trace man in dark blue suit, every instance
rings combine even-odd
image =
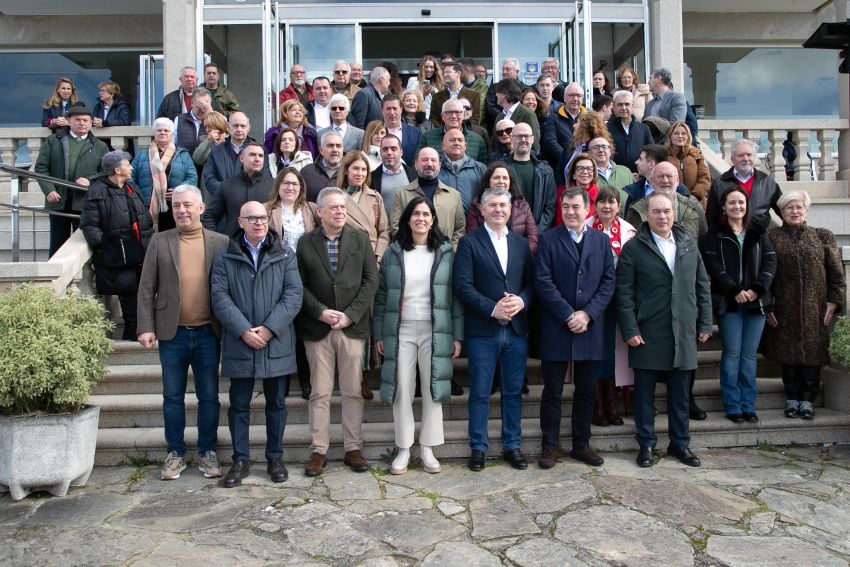
[[[412,165],[415,160],[416,151],[418,147],[422,131],[418,128],[402,122],[402,107],[400,98],[395,93],[387,93],[384,97],[381,103],[381,111],[386,129],[388,134],[392,134],[400,140],[402,151],[402,157],[405,164]]]
[[[506,190],[487,189],[479,200],[484,223],[482,228],[460,239],[453,267],[453,286],[456,297],[464,304],[465,330],[468,352],[470,383],[468,432],[471,449],[468,466],[473,471],[482,471],[489,444],[487,432],[489,399],[497,360],[502,368],[501,403],[503,457],[517,470],[527,469],[527,462],[521,451],[521,393],[526,367],[528,322],[527,315],[533,295],[533,263],[528,242],[522,237],[507,230],[507,223],[511,215],[511,196]]]
[[[585,219],[589,211],[589,195],[579,188],[569,188],[563,193],[560,205],[564,224],[541,235],[535,260],[535,295],[542,307],[540,358],[544,388],[541,400],[540,418],[542,434],[542,452],[538,463],[543,469],[555,467],[560,443],[561,399],[566,372],[572,361],[575,390],[572,411],[571,435],[573,447],[569,456],[593,466],[603,465],[603,459],[590,448],[591,422],[595,400],[595,381],[599,363],[605,357],[604,313],[614,294],[615,284],[613,255],[607,238],[604,234],[586,226]]]
[[[370,73],[370,84],[357,92],[351,102],[351,109],[347,118],[348,122],[358,128],[365,130],[367,125],[374,120],[382,120],[381,107],[382,98],[390,89],[390,74],[384,67],[375,67]]]

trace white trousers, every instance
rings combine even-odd
[[[410,448],[414,442],[415,424],[413,409],[417,362],[421,381],[422,422],[419,437],[420,445],[432,447],[444,444],[442,403],[433,401],[430,388],[432,345],[432,325],[430,320],[420,321],[403,321],[400,326],[398,341],[399,345],[397,365],[397,380],[393,413],[396,446],[403,449]]]

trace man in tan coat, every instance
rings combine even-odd
[[[436,150],[427,147],[420,149],[415,162],[415,168],[418,176],[415,181],[398,189],[393,196],[390,219],[392,234],[397,233],[399,220],[407,204],[415,195],[421,195],[432,201],[437,213],[437,222],[440,229],[446,237],[450,238],[453,249],[456,249],[460,237],[464,235],[466,224],[461,195],[456,189],[448,186],[438,180],[440,169],[440,159]]]
[[[186,467],[184,459],[185,397],[188,367],[192,367],[198,406],[198,433],[199,469],[208,479],[222,475],[216,454],[217,434],[220,407],[218,397],[220,344],[218,338],[219,326],[211,310],[210,297],[210,273],[215,254],[229,242],[226,236],[203,228],[201,222],[204,205],[199,188],[182,184],[174,189],[171,206],[177,228],[156,233],[150,241],[145,258],[138,293],[138,341],[144,348],[151,348],[158,342],[163,381],[163,413],[168,454],[161,472],[162,480],[175,480]]]

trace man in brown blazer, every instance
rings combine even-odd
[[[330,398],[337,369],[342,400],[342,424],[345,453],[344,463],[356,472],[366,472],[370,467],[361,452],[362,438],[361,433],[364,403],[361,390],[362,362],[365,340],[369,337],[370,309],[378,284],[377,264],[369,236],[363,231],[346,224],[348,199],[346,193],[339,188],[327,187],[318,194],[317,203],[321,226],[300,238],[296,253],[303,286],[303,303],[297,326],[303,338],[311,372],[312,391],[308,404],[308,410],[311,439],[311,457],[305,468],[305,476],[317,476],[323,471],[329,446],[330,412]]]
[[[215,254],[230,241],[226,236],[204,229],[201,222],[204,205],[199,188],[189,185],[180,185],[173,190],[172,207],[176,228],[154,234],[147,249],[138,292],[138,341],[144,348],[152,348],[158,341],[163,383],[163,413],[168,454],[161,472],[162,480],[175,480],[186,467],[185,460],[186,446],[184,441],[185,417],[184,399],[186,390],[188,367],[192,367],[198,406],[198,433],[199,469],[207,479],[222,476],[216,453],[217,433],[220,406],[218,396],[220,346],[218,338],[219,326],[212,313],[210,301],[210,273]]]

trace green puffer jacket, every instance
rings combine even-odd
[[[431,395],[436,403],[450,399],[450,383],[453,373],[452,357],[454,340],[463,341],[463,305],[454,298],[452,290],[452,274],[453,252],[450,242],[445,242],[435,253],[431,274],[432,318]],[[381,263],[378,292],[375,297],[372,328],[374,340],[384,340],[384,359],[380,391],[381,399],[390,405],[394,401],[397,376],[398,338],[405,277],[402,250],[398,242],[393,242],[385,252]]]

